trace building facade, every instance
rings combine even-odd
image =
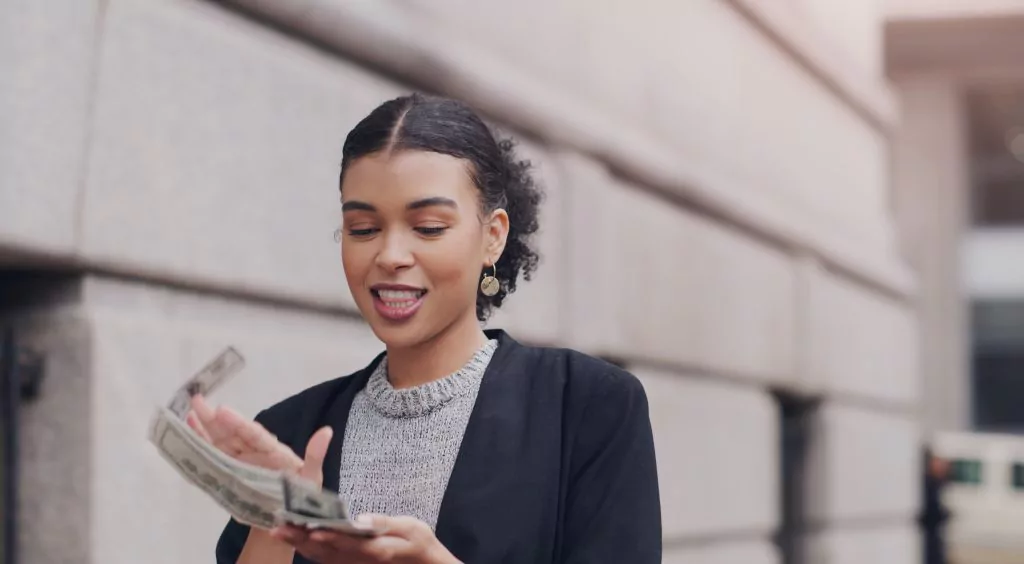
[[[1024,249],[1024,194],[1020,189],[1024,176],[1024,70],[1019,56],[1024,28],[1024,2],[1011,0],[964,3],[934,0],[892,0],[888,9],[886,65],[893,84],[903,95],[903,124],[895,144],[895,192],[900,196],[908,258],[918,266],[923,315],[932,321],[922,335],[928,385],[924,387],[928,427],[940,430],[1014,431],[1024,430],[1024,418],[1013,403],[1019,390],[1014,373],[1024,367],[1024,272],[1020,258]]]
[[[900,139],[900,104],[886,76],[884,4],[838,0],[560,1],[556,2],[198,0],[15,0],[0,25],[0,255],[3,317],[48,363],[38,398],[22,407],[18,543],[24,562],[171,563],[208,561],[225,516],[198,492],[182,483],[144,439],[150,413],[182,380],[227,344],[240,349],[249,368],[217,397],[250,415],[294,391],[363,366],[381,347],[359,320],[346,288],[333,232],[339,221],[336,176],[343,136],[356,120],[384,99],[415,89],[457,95],[519,139],[546,185],[539,272],[491,323],[530,343],[569,346],[618,361],[641,378],[648,392],[657,442],[667,564],[916,563],[920,383],[918,292],[894,195],[894,139]]]
[[[894,140],[894,189],[905,252],[918,277],[923,374],[923,426],[932,433],[939,451],[952,460],[953,482],[945,498],[953,512],[949,538],[960,561],[1016,562],[1024,558],[1020,516],[1024,511],[1020,495],[1024,488],[1024,412],[1019,408],[1024,394],[1020,376],[1024,365],[1024,197],[1024,67],[1019,56],[1024,35],[1024,2],[1009,0],[958,2],[943,0],[890,0],[887,10],[886,41],[886,71],[902,99],[902,123]]]

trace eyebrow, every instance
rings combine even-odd
[[[458,205],[454,200],[443,197],[429,197],[411,202],[405,206],[407,210],[414,210],[437,206],[446,207],[457,209]],[[377,210],[374,206],[368,203],[360,201],[350,201],[342,203],[342,211],[361,211],[376,212]]]

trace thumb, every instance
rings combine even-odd
[[[322,468],[328,447],[333,435],[333,428],[326,426],[314,433],[307,444],[302,468],[299,472],[299,475],[304,478],[315,481],[318,485],[322,482]]]

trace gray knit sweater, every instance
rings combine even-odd
[[[386,358],[381,361],[362,390],[354,398],[345,432],[341,461],[339,494],[349,503],[352,516],[364,513],[414,516],[435,527],[440,506],[471,413],[477,397],[483,374],[497,346],[497,340],[489,340],[462,369],[439,380],[408,389],[394,389],[388,380]]]

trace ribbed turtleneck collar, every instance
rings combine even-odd
[[[403,389],[394,389],[387,377],[387,356],[383,358],[367,381],[364,392],[372,405],[383,415],[394,418],[412,418],[422,416],[442,406],[451,400],[473,390],[477,387],[498,344],[497,340],[491,339],[458,371],[442,378],[419,386]]]

